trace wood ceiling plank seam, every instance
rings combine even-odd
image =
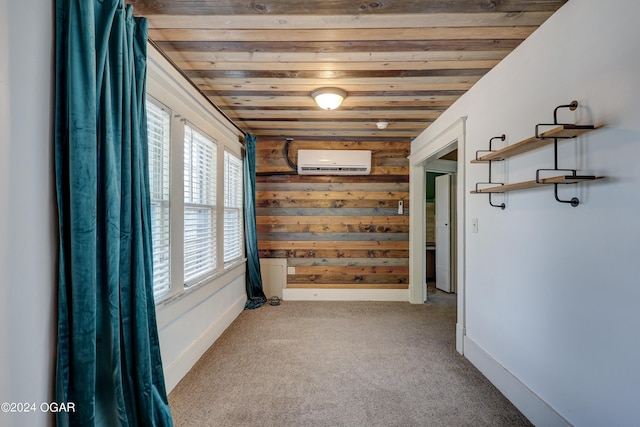
[[[413,94],[401,95],[395,94],[394,98],[394,103],[409,102],[423,102],[432,105],[445,105],[458,99],[459,95],[446,96]],[[280,100],[278,96],[264,96],[256,94],[251,95],[247,94],[246,96],[238,95],[228,95],[223,98],[240,102],[246,101],[257,102],[277,102]],[[344,102],[362,103],[383,102],[388,102],[388,96],[374,95],[369,96],[365,95],[361,95],[354,91]],[[300,102],[305,101],[308,95],[291,95],[284,93],[280,96],[286,96],[287,102]],[[224,97],[216,94],[209,97],[215,99]]]
[[[244,78],[216,78],[214,79],[190,77],[192,81],[204,89],[210,86],[214,87],[220,87],[226,85],[238,87],[240,85],[245,87],[265,85],[270,86],[274,85],[299,86],[314,86],[331,85],[335,83],[335,79],[327,78],[264,78],[261,77],[248,79]],[[482,76],[428,76],[424,77],[374,77],[344,78],[340,79],[340,83],[345,86],[354,85],[365,85],[369,84],[382,85],[412,85],[432,83],[434,84],[453,83],[474,83]]]
[[[398,39],[373,40],[369,41],[357,40],[333,41],[301,41],[295,39],[295,35],[291,35],[291,39],[287,41],[221,41],[201,40],[179,41],[158,41],[157,44],[166,52],[206,52],[208,56],[218,53],[250,53],[254,59],[260,54],[278,53],[278,59],[283,54],[307,55],[314,54],[340,54],[385,53],[404,52],[405,56],[415,52],[466,51],[489,51],[509,49],[515,49],[525,38],[497,38],[475,39],[471,38],[449,39],[416,39],[412,40]],[[294,55],[291,60],[296,60]]]
[[[324,16],[310,15],[262,15],[258,16],[244,15],[231,16],[227,15],[170,15],[162,14],[145,16],[149,22],[150,28],[160,29],[167,28],[200,29],[212,28],[241,29],[251,28],[256,29],[270,29],[275,28],[298,29],[310,28],[327,29],[351,28],[402,27],[408,28],[415,27],[464,27],[485,25],[490,26],[539,25],[549,18],[553,12],[549,11],[534,11],[532,12],[504,13],[440,13],[436,14],[426,13],[396,14],[362,15],[328,15]]]
[[[416,83],[412,81],[392,84],[373,83],[361,84],[342,84],[342,88],[349,93],[360,92],[399,92],[410,93],[423,92],[446,91],[466,91],[474,84],[469,82],[449,83]],[[204,84],[200,85],[201,90],[208,92],[224,92],[232,91],[239,93],[244,91],[249,92],[262,92],[267,93],[275,91],[281,91],[288,92],[293,90],[297,92],[305,92],[309,93],[318,87],[320,83],[314,84],[298,84],[289,86],[281,84],[253,84],[249,86],[236,83],[229,84]]]
[[[377,70],[373,68],[366,70],[326,71],[295,70],[290,71],[256,70],[195,70],[185,71],[185,75],[194,80],[209,78],[218,80],[229,79],[294,79],[298,80],[311,79],[338,79],[385,78],[434,77],[474,77],[481,76],[487,73],[490,69],[486,68],[458,69],[414,70]]]
[[[376,118],[382,113],[386,115],[390,118],[434,119],[440,116],[440,112],[413,110],[366,110],[362,111],[338,110],[327,111],[325,110],[304,110],[293,109],[289,110],[246,110],[241,112],[244,119],[257,118],[261,118],[266,116],[273,117],[296,117],[300,118],[317,117],[321,117],[327,120],[338,120],[341,118],[361,118],[365,119]],[[230,118],[235,118],[238,114],[237,110],[226,110]]]
[[[217,105],[224,110],[233,109],[255,109],[259,108],[270,109],[286,109],[290,108],[311,109],[316,109],[317,107],[311,98],[289,97],[284,93],[277,101],[269,102],[269,100],[255,100],[248,98],[241,100],[213,96],[209,98]],[[390,97],[388,100],[373,101],[361,100],[349,100],[348,96],[341,107],[346,110],[371,109],[399,109],[403,108],[410,109],[422,108],[428,110],[433,110],[444,111],[453,104],[454,100],[448,101],[426,101],[416,100],[398,101]]]
[[[458,99],[458,96],[424,96],[408,94],[404,96],[396,94],[393,98],[393,103],[398,104],[405,102],[421,102],[430,105],[446,105]],[[254,102],[258,103],[262,102],[267,103],[273,102],[276,103],[282,101],[282,98],[275,96],[250,95],[244,96],[230,95],[224,96],[215,94],[208,96],[212,99],[226,99],[237,102]],[[362,103],[389,102],[388,96],[371,96],[359,95],[355,92],[348,97],[343,103],[351,102],[355,104]],[[289,95],[284,93],[280,96],[284,96],[287,102],[305,102],[309,95]]]
[[[382,90],[378,91],[366,90],[354,90],[350,92],[350,97],[369,97],[378,98],[381,100],[391,96],[398,97],[413,96],[436,100],[454,100],[465,93],[465,90],[422,90],[404,91]],[[204,93],[209,96],[242,97],[276,97],[284,95],[305,97],[309,96],[309,91],[253,91],[233,90],[229,91],[219,90],[205,90]],[[361,89],[362,87],[353,87],[356,89]]]
[[[316,16],[320,21],[324,16],[345,15],[358,19],[362,17],[414,13],[420,14],[461,13],[467,14],[504,13],[510,14],[523,12],[554,11],[561,7],[568,0],[515,0],[489,1],[461,1],[439,0],[403,2],[374,2],[370,3],[354,2],[347,2],[340,0],[325,0],[321,2],[314,2],[295,0],[271,0],[267,2],[248,2],[244,0],[209,0],[205,1],[183,0],[174,0],[170,2],[159,2],[155,0],[127,0],[135,5],[135,12],[144,15],[207,15],[255,17],[264,17],[286,15]]]
[[[255,125],[253,121],[248,121],[252,127],[262,128],[266,131],[289,131],[293,130],[308,131],[324,131],[329,130],[352,131],[373,130],[376,128],[375,123],[378,120],[361,120],[357,126],[345,126],[338,123],[335,127],[325,126],[317,126],[312,122],[299,122],[303,125],[307,125],[308,126],[290,127],[283,126]],[[413,131],[424,128],[434,120],[430,120],[425,120],[419,123],[423,127],[413,126],[404,127],[401,122],[399,123],[394,121],[390,123],[386,130],[390,132],[404,131],[402,132]]]
[[[349,131],[344,133],[330,132],[325,131],[323,132],[303,131],[305,132],[295,133],[296,138],[334,138],[338,137],[346,139],[350,137],[359,139],[364,138],[368,138],[386,141],[389,140],[394,140],[407,141],[416,135],[416,132],[390,132],[383,135],[374,131],[366,132],[357,132]],[[281,138],[291,137],[292,133],[283,131],[283,132],[256,130],[254,134],[258,137],[283,137]]]
[[[369,118],[362,120],[357,120],[361,125],[351,128],[347,126],[337,126],[333,129],[324,127],[314,128],[313,122],[308,122],[309,126],[300,128],[290,128],[282,127],[284,128],[275,127],[271,128],[265,125],[265,130],[272,130],[277,131],[281,130],[285,131],[296,130],[302,131],[309,130],[342,130],[346,131],[353,130],[362,130],[373,129],[376,121]],[[395,119],[386,130],[390,132],[394,130],[417,130],[413,127],[402,128],[402,123],[397,123]],[[423,127],[431,123],[433,119],[422,120]],[[249,124],[254,123],[253,119],[245,121]],[[299,123],[306,124],[305,120]],[[336,123],[340,123],[340,121],[336,121]]]
[[[406,140],[414,137],[420,132],[414,131],[385,131],[384,133],[375,130],[365,131],[338,131],[324,130],[320,131],[308,130],[303,130],[294,132],[286,131],[279,131],[259,129],[252,129],[251,133],[259,137],[277,137],[279,136],[283,138],[295,136],[297,138],[355,138],[359,139],[364,138],[378,138],[386,140]],[[278,171],[287,171],[288,169],[283,167]]]
[[[511,49],[501,47],[495,50],[489,50],[471,51],[467,50],[415,51],[410,52],[404,51],[366,52],[240,52],[203,52],[184,50],[174,50],[172,45],[165,45],[161,47],[174,61],[181,62],[206,61],[223,62],[302,62],[385,62],[408,61],[457,60],[487,60],[491,59],[500,60],[510,53]]]
[[[186,29],[176,28],[156,29],[150,28],[147,36],[158,42],[199,41],[265,42],[312,41],[368,41],[372,42],[390,40],[424,40],[513,39],[526,39],[538,26],[518,26],[498,27],[478,26],[476,27],[445,27],[431,28],[427,27],[413,28],[378,28],[356,29],[352,28],[332,29],[299,29],[293,30],[271,29],[246,29],[240,30],[218,29]]]
[[[382,69],[389,70],[427,70],[450,69],[484,69],[494,67],[501,60],[493,59],[491,60],[459,60],[403,61],[392,62],[388,61],[374,62],[356,62],[352,61],[342,62],[325,62],[321,63],[315,62],[237,62],[209,61],[177,62],[176,65],[184,71],[205,70],[284,70],[292,71],[297,70],[333,71]]]

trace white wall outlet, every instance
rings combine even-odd
[[[473,218],[472,221],[472,233],[478,233],[478,218]]]
[[[401,215],[403,214],[403,202],[404,201],[400,200],[398,202],[398,214]]]
[[[287,267],[287,274],[289,275],[293,275],[297,274],[295,272],[295,267]]]

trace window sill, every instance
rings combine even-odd
[[[184,290],[175,295],[172,295],[156,304],[156,316],[158,329],[162,330],[170,324],[176,321],[191,312],[195,307],[212,298],[215,299],[217,294],[224,291],[229,286],[237,287],[236,291],[240,292],[240,286],[243,292],[245,287],[244,278],[243,278],[246,273],[246,263],[238,263],[233,269],[229,269],[205,282]]]
[[[245,265],[246,265],[246,258],[242,258],[234,262],[227,266],[222,270],[218,271],[206,276],[187,287],[184,287],[179,291],[174,294],[169,293],[164,295],[159,296],[155,303],[157,309],[169,305],[178,300],[206,286]]]

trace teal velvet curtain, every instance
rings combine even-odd
[[[245,235],[245,243],[247,262],[246,284],[247,300],[245,306],[246,309],[254,309],[263,305],[267,300],[263,290],[258,251],[257,236],[255,200],[256,176],[256,136],[249,134],[245,134],[244,188],[244,213]]]
[[[56,376],[56,401],[75,403],[75,411],[57,413],[58,426],[172,426],[172,420],[167,400],[160,354],[153,293],[145,99],[147,26],[146,19],[133,18],[131,5],[125,7],[124,0],[56,0],[56,68],[55,167],[59,222],[58,345]]]

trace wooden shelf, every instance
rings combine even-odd
[[[540,179],[540,183],[535,180],[508,184],[471,191],[471,194],[502,193],[512,191],[534,188],[539,188],[554,184],[571,184],[603,178],[604,177],[584,176],[577,176],[570,175],[566,176],[558,176]]]
[[[502,193],[519,190],[553,186],[554,190],[555,200],[560,203],[566,203],[574,207],[578,206],[580,202],[578,198],[574,197],[569,200],[564,200],[559,197],[558,190],[560,184],[574,184],[604,178],[591,175],[578,175],[575,169],[558,168],[558,152],[557,145],[560,140],[572,139],[596,129],[593,125],[558,124],[558,109],[567,108],[571,111],[576,111],[579,102],[575,100],[568,104],[558,106],[553,110],[554,124],[540,123],[535,126],[535,136],[526,139],[498,150],[493,150],[492,143],[496,139],[506,140],[504,134],[499,137],[494,137],[489,140],[489,150],[477,150],[475,159],[471,160],[471,163],[488,163],[489,178],[488,182],[476,183],[476,189],[470,194],[488,194],[490,206],[505,209],[506,205],[504,202],[497,204],[492,201],[492,195],[496,193]],[[507,184],[501,184],[492,180],[492,165],[493,161],[499,161],[553,144],[554,168],[550,169],[538,168],[534,180]],[[566,174],[541,178],[541,173],[548,175],[562,173]],[[554,126],[546,132],[540,132],[540,129],[548,128]],[[483,184],[488,187],[480,188]],[[479,153],[486,153],[481,157]]]
[[[476,159],[471,160],[471,163],[481,163],[491,161],[505,160],[510,157],[528,152],[545,146],[554,143],[554,138],[565,139],[571,139],[596,129],[596,127],[589,125],[561,125],[541,134],[537,137],[532,137],[493,152],[484,155]]]

